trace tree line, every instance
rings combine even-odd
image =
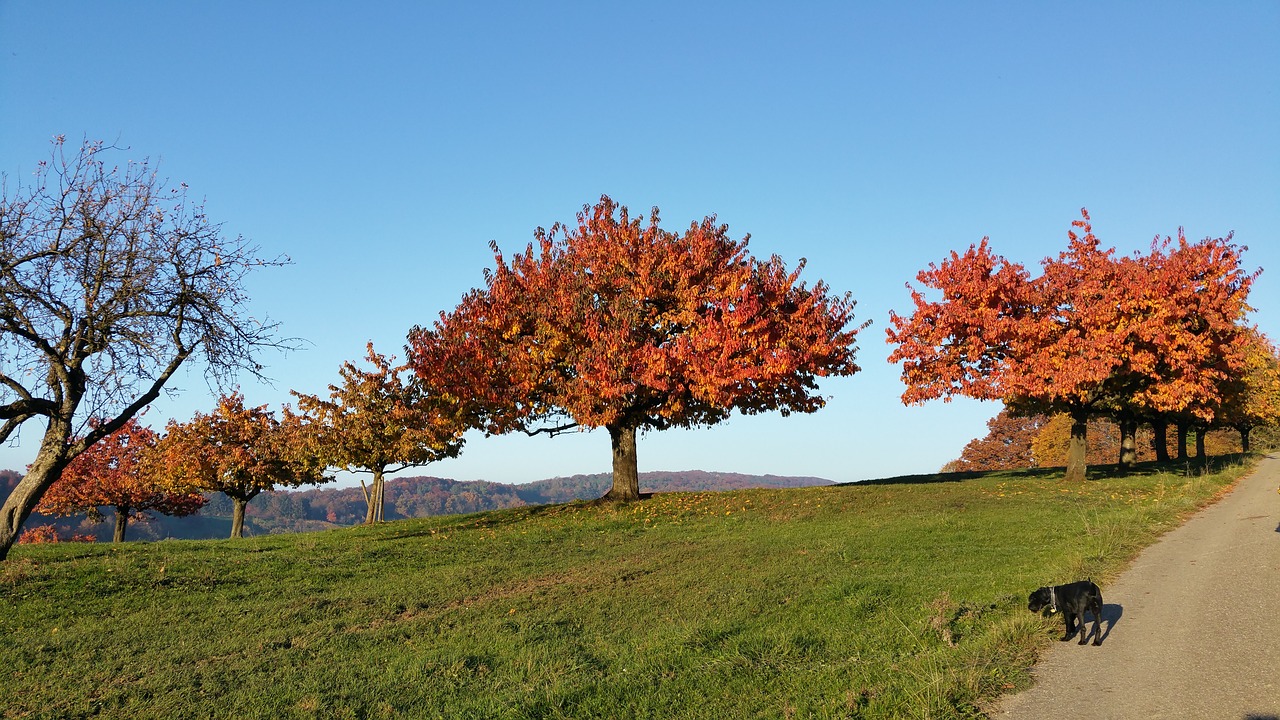
[[[248,502],[269,489],[324,483],[335,468],[361,473],[366,523],[385,520],[385,475],[460,454],[467,430],[538,435],[604,427],[611,438],[613,473],[604,500],[639,499],[636,437],[643,431],[716,425],[734,414],[813,412],[825,406],[819,380],[858,373],[854,298],[801,280],[805,260],[790,269],[779,256],[760,260],[712,214],[678,232],[663,229],[658,209],[639,217],[604,195],[569,224],[556,223],[508,260],[493,242],[494,265],[454,309],[408,331],[403,363],[366,346],[366,368],[345,362],[328,394],[293,393],[298,407],[253,406],[231,384],[239,372],[262,376],[262,352],[287,346],[274,323],[248,312],[247,273],[288,263],[222,231],[179,186],[167,185],[148,162],[110,165],[111,147],[87,141],[73,152],[57,137],[49,160],[0,202],[0,443],[34,418],[45,426],[36,458],[0,508],[0,560],[37,506],[66,511],[114,506],[123,538],[129,517],[142,512],[192,513],[209,493],[222,493],[232,505],[232,536],[241,534]],[[1068,250],[1045,261],[1039,277],[991,252],[986,241],[919,273],[919,283],[943,295],[937,301],[912,288],[913,314],[890,317],[891,362],[901,362],[907,404],[957,395],[1001,400],[1021,414],[1067,412],[1073,420],[1067,478],[1083,479],[1087,420],[1100,414],[1115,417],[1130,445],[1136,425],[1232,424],[1243,431],[1274,416],[1262,397],[1272,381],[1275,348],[1244,320],[1253,273],[1241,269],[1241,248],[1226,239],[1155,241],[1149,254],[1122,257],[1101,248],[1085,214],[1069,234]],[[197,358],[221,395],[213,409],[153,433],[136,420],[180,366]]]
[[[942,472],[965,472],[1024,469],[1063,466],[1070,444],[1072,420],[1069,415],[1017,415],[1005,408],[988,422],[986,434],[967,442],[959,457],[943,465]],[[1240,433],[1235,429],[1198,427],[1194,429],[1194,448],[1186,433],[1166,435],[1162,454],[1154,431],[1150,426],[1140,424],[1135,435],[1135,446],[1132,450],[1136,461],[1176,460],[1181,463],[1202,462],[1210,457],[1237,454],[1247,451]],[[1086,460],[1088,465],[1118,464],[1121,456],[1130,451],[1123,444],[1119,425],[1110,418],[1096,416],[1088,421],[1088,442]],[[1265,449],[1280,447],[1280,426],[1269,424],[1255,429],[1249,434],[1251,447],[1260,446]]]
[[[1017,416],[1066,414],[1072,420],[1065,476],[1070,480],[1085,479],[1088,423],[1094,417],[1113,418],[1121,433],[1120,467],[1134,463],[1138,424],[1151,426],[1158,459],[1167,459],[1167,431],[1174,427],[1183,446],[1189,429],[1231,426],[1239,431],[1246,450],[1251,429],[1280,417],[1280,365],[1274,345],[1247,320],[1249,291],[1260,270],[1248,271],[1242,265],[1243,248],[1227,237],[1190,241],[1183,235],[1154,239],[1148,252],[1125,256],[1102,246],[1084,209],[1073,223],[1065,251],[1042,261],[1039,275],[992,252],[987,239],[919,272],[916,279],[925,289],[910,288],[915,311],[906,317],[892,312],[887,341],[895,347],[889,360],[902,363],[903,401],[910,404],[957,396],[1000,401]]]

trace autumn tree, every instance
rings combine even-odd
[[[1178,242],[1154,243],[1151,255],[1117,258],[1113,249],[1102,249],[1085,211],[1072,225],[1067,250],[1042,262],[1042,275],[1034,278],[1021,266],[992,253],[986,241],[917,274],[919,283],[942,294],[941,300],[929,300],[921,290],[911,289],[915,310],[909,317],[891,313],[888,342],[897,345],[889,360],[901,363],[907,404],[961,395],[982,399],[1001,399],[1022,413],[1066,413],[1072,418],[1066,478],[1081,481],[1085,476],[1087,424],[1090,416],[1123,412],[1210,413],[1222,375],[1238,371],[1231,348],[1238,337],[1249,287],[1255,275],[1240,270],[1240,251],[1228,238],[1188,243],[1180,232]]]
[[[1070,415],[1060,413],[1046,418],[1032,441],[1032,451],[1039,467],[1061,467],[1069,452],[1074,422]],[[1087,466],[1115,463],[1123,443],[1119,424],[1106,417],[1093,417],[1088,420],[1086,458]],[[1132,462],[1137,462],[1139,457],[1136,452]]]
[[[943,472],[1008,470],[1030,468],[1037,465],[1032,446],[1037,434],[1048,419],[1042,415],[1019,416],[1005,408],[987,422],[988,433],[984,437],[975,439],[966,444],[960,458],[947,464]]]
[[[36,458],[0,508],[0,559],[5,558],[23,523],[49,487],[78,455],[118,430],[157,397],[178,368],[195,356],[216,385],[241,370],[260,373],[259,351],[278,346],[275,324],[248,316],[244,279],[252,269],[283,262],[262,259],[257,248],[240,237],[230,238],[186,197],[186,186],[171,187],[159,179],[148,161],[114,165],[108,160],[113,149],[87,141],[75,152],[64,152],[63,138],[56,138],[51,159],[39,165],[30,184],[0,182],[0,358],[0,442],[8,440],[30,419],[43,427]]]
[[[1007,470],[1037,467],[1061,466],[1062,460],[1067,457],[1071,442],[1072,417],[1068,414],[1020,416],[1005,408],[988,422],[988,433],[983,437],[972,440],[965,447],[960,458],[950,462],[944,467],[944,472]],[[1119,423],[1104,417],[1093,417],[1088,420],[1088,439],[1086,461],[1088,465],[1109,463],[1117,457],[1122,443]],[[1135,450],[1134,463],[1138,456]]]
[[[373,369],[363,371],[348,361],[341,368],[342,386],[329,385],[330,398],[294,393],[319,445],[319,455],[328,466],[372,474],[372,481],[368,486],[361,480],[367,507],[366,524],[384,520],[384,478],[386,474],[456,456],[461,450],[467,425],[459,412],[461,405],[446,402],[421,384],[403,381],[400,374],[408,369],[408,365],[393,365],[394,359],[378,354],[370,342],[367,346],[367,359]]]
[[[1250,328],[1245,324],[1248,291],[1260,271],[1246,273],[1241,266],[1243,248],[1233,244],[1230,236],[1190,242],[1180,229],[1176,240],[1169,237],[1153,241],[1151,254],[1141,260],[1147,296],[1143,299],[1146,322],[1131,324],[1132,339],[1121,373],[1132,390],[1127,401],[1138,408],[1138,414],[1151,418],[1172,419],[1184,426],[1207,427],[1214,423],[1229,395],[1247,373],[1247,356],[1252,341]]]
[[[903,363],[904,402],[913,403],[960,394],[981,399],[1001,399],[1027,414],[1067,412],[1074,419],[1067,476],[1083,480],[1086,424],[1095,403],[1104,397],[1102,383],[1110,376],[1111,362],[1118,354],[1113,330],[1118,315],[1117,288],[1109,251],[1101,250],[1091,232],[1081,236],[1072,230],[1067,251],[1044,261],[1044,274],[1033,280],[1023,266],[1011,263],[990,251],[986,239],[963,255],[953,252],[948,260],[920,272],[916,277],[921,284],[944,293],[941,301],[929,301],[921,291],[911,289],[916,310],[909,318],[892,313],[888,341],[897,345],[889,360]]]
[[[486,287],[469,292],[454,311],[442,314],[431,328],[414,327],[409,336],[409,361],[420,380],[450,400],[467,405],[477,425],[490,433],[518,432],[555,434],[577,428],[607,428],[613,451],[613,485],[606,499],[629,500],[639,497],[636,446],[636,431],[713,425],[738,412],[814,412],[826,402],[817,391],[818,377],[853,375],[856,328],[850,328],[855,303],[848,294],[833,297],[822,281],[810,288],[798,279],[805,262],[789,271],[779,257],[759,261],[748,253],[748,237],[734,241],[712,215],[679,233],[663,230],[656,207],[645,222],[606,197],[579,213],[576,226],[554,225],[548,233],[539,227],[531,244],[508,263],[494,243],[495,269],[486,272]]]
[[[169,422],[165,436],[157,444],[152,472],[165,478],[170,487],[180,490],[223,493],[233,501],[232,538],[242,537],[246,505],[260,493],[282,486],[289,487],[326,482],[323,461],[313,452],[314,444],[304,435],[307,431],[295,415],[283,423],[265,406],[246,407],[240,392],[220,397],[215,409],[209,414],[197,413],[186,423]]]
[[[1229,380],[1215,419],[1216,425],[1233,428],[1239,432],[1242,450],[1249,453],[1251,431],[1256,427],[1274,424],[1280,421],[1280,354],[1268,338],[1255,328],[1250,328],[1244,335],[1241,347],[1243,352],[1245,369],[1243,373]]]
[[[88,514],[92,519],[100,519],[102,506],[113,508],[115,516],[113,542],[124,542],[129,519],[146,517],[148,511],[173,516],[194,515],[206,502],[200,493],[167,491],[143,470],[145,455],[153,450],[158,440],[158,435],[135,419],[131,419],[117,430],[89,448],[72,460],[44,495],[35,511],[48,515]]]

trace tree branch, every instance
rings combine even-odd
[[[194,347],[183,347],[157,377],[148,389],[112,419],[103,423],[86,434],[85,437],[73,444],[68,458],[74,457],[88,447],[119,429],[131,418],[157,398],[165,384],[173,374],[190,355],[194,351]]]
[[[0,426],[0,444],[6,442],[10,436],[20,425],[33,416],[32,414],[22,414],[14,416],[6,421],[3,426]]]
[[[545,427],[534,430],[523,429],[523,431],[530,437],[545,433],[551,437],[554,437],[565,432],[578,428],[580,424],[575,422],[569,424],[553,427]]]

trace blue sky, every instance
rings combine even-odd
[[[252,403],[286,403],[289,389],[320,393],[371,339],[380,351],[401,354],[407,329],[453,307],[492,262],[490,239],[510,253],[605,193],[638,212],[657,205],[670,229],[714,213],[758,255],[809,260],[805,275],[857,298],[862,373],[822,384],[830,405],[812,416],[738,416],[714,428],[646,434],[639,441],[640,471],[692,469],[819,476],[838,481],[935,471],[978,435],[999,406],[963,400],[906,408],[884,336],[889,310],[908,310],[907,281],[928,264],[989,235],[996,252],[1031,265],[1063,248],[1069,224],[1087,206],[1101,241],[1128,253],[1183,227],[1192,239],[1235,232],[1249,266],[1265,268],[1251,298],[1262,330],[1280,338],[1280,4],[1273,1],[1214,3],[811,3],[57,2],[0,0],[0,170],[15,178],[29,176],[55,134],[105,139],[129,148],[123,157],[160,159],[162,174],[204,196],[210,217],[294,263],[251,279],[254,306],[306,342],[303,351],[267,357],[274,387],[245,382],[243,390]],[[471,437],[461,457],[409,473],[513,483],[609,469],[609,437],[602,431],[557,437]],[[144,418],[154,426],[213,406],[199,373],[179,376],[180,397],[159,402]],[[18,445],[0,448],[0,467],[19,469],[33,456],[37,430],[27,427]]]

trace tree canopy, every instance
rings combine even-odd
[[[325,463],[314,453],[314,445],[304,435],[305,431],[295,416],[283,423],[265,406],[245,407],[243,395],[235,392],[221,397],[210,414],[197,412],[189,422],[171,421],[153,456],[155,465],[149,470],[167,481],[177,491],[221,492],[233,500],[232,537],[241,537],[247,504],[260,493],[280,486],[293,487],[326,482],[331,479],[324,476]]]
[[[1073,418],[1067,476],[1084,479],[1086,421],[1093,414],[1187,413],[1208,421],[1221,400],[1224,381],[1243,372],[1243,357],[1238,345],[1243,332],[1249,288],[1256,274],[1241,269],[1241,251],[1229,237],[1190,242],[1182,235],[1153,242],[1150,254],[1118,257],[1113,249],[1102,249],[1087,212],[1082,210],[1082,219],[1073,221],[1066,250],[1043,261],[1040,277],[990,251],[986,237],[962,255],[954,252],[940,265],[932,264],[916,276],[922,286],[941,292],[941,300],[930,300],[922,291],[911,288],[914,311],[909,317],[891,313],[888,341],[896,346],[889,361],[902,363],[906,404],[961,395],[982,399],[1001,399],[1024,414],[1065,412]]]
[[[1256,427],[1274,424],[1280,420],[1280,355],[1272,342],[1256,328],[1250,328],[1243,338],[1239,348],[1243,356],[1244,374],[1229,378],[1215,420],[1217,424],[1233,428],[1240,432],[1242,449],[1247,452],[1250,446],[1250,433]]]
[[[814,412],[826,403],[816,384],[819,377],[854,374],[856,328],[851,328],[854,304],[850,295],[833,296],[821,280],[810,287],[798,280],[805,261],[790,271],[779,257],[759,261],[748,253],[748,238],[734,241],[712,215],[692,224],[682,234],[662,229],[656,207],[645,221],[604,195],[596,205],[584,207],[575,226],[556,224],[548,231],[538,228],[534,242],[508,262],[494,243],[495,269],[486,272],[486,287],[469,292],[454,311],[443,313],[431,328],[415,327],[409,334],[409,362],[422,382],[469,408],[475,424],[489,432],[557,433],[576,428],[608,428],[614,452],[614,485],[607,497],[623,500],[638,497],[636,430],[715,425],[733,412]]]
[[[200,493],[167,491],[158,480],[144,472],[146,454],[153,451],[160,436],[133,418],[110,435],[92,446],[72,460],[43,496],[36,509],[38,513],[58,515],[86,514],[98,520],[101,506],[113,508],[115,512],[114,542],[124,541],[129,520],[153,512],[174,516],[195,514],[206,502]]]
[[[364,371],[348,361],[340,368],[341,386],[329,385],[330,398],[293,392],[309,426],[311,437],[317,441],[319,455],[328,466],[372,473],[372,483],[368,488],[361,482],[368,508],[366,524],[384,520],[385,474],[455,456],[460,452],[467,423],[460,415],[461,405],[443,401],[439,395],[426,389],[421,383],[407,383],[399,377],[408,365],[393,365],[394,358],[380,355],[370,342],[367,346],[367,359],[373,369]]]

